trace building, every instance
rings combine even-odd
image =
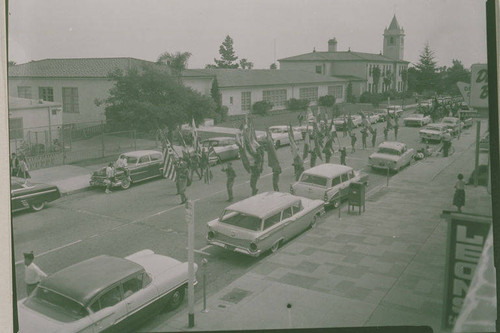
[[[345,101],[346,88],[348,80],[344,77],[327,76],[302,70],[266,70],[218,69],[190,69],[182,72],[182,79],[184,84],[205,95],[209,95],[215,77],[222,97],[222,105],[227,106],[229,115],[245,114],[250,112],[252,106],[255,102],[264,100],[273,103],[273,110],[285,109],[285,101],[293,98],[298,99],[309,99],[314,106],[322,95],[335,95],[337,104]],[[351,78],[356,82],[361,79]]]
[[[62,121],[62,107],[61,103],[13,97],[10,97],[8,105],[9,113],[9,118],[10,150],[15,153],[20,147],[30,148],[32,147],[44,149],[51,146],[54,141],[59,139],[61,131]]]
[[[279,59],[280,65],[280,70],[302,70],[327,76],[333,76],[351,81],[353,86],[353,94],[358,97],[365,91],[381,93],[390,90],[395,90],[399,92],[406,90],[406,86],[403,81],[403,71],[407,70],[409,62],[404,60],[404,31],[397,21],[396,16],[394,16],[388,28],[384,29],[383,48],[383,52],[379,54],[351,51],[350,49],[346,51],[337,51],[337,40],[334,38],[328,41],[328,52],[315,52]],[[377,67],[380,71],[380,78],[378,84],[374,81],[373,69]]]
[[[9,95],[15,97],[55,102],[62,104],[62,119],[64,124],[80,124],[106,121],[103,101],[109,96],[109,91],[115,84],[110,80],[108,75],[112,72],[118,70],[125,72],[133,68],[140,68],[145,65],[153,65],[153,62],[131,58],[72,58],[68,59],[46,59],[12,66],[8,68],[9,88]]]

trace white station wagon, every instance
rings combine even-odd
[[[413,114],[409,116],[404,118],[403,121],[405,126],[418,126],[420,127],[428,124],[431,122],[431,118],[429,116],[425,116],[422,114]]]
[[[349,195],[349,187],[352,182],[361,182],[367,185],[368,181],[368,175],[354,170],[348,166],[327,163],[319,165],[304,171],[298,181],[290,186],[290,193],[309,198],[322,200],[327,204],[332,204],[336,209],[340,204],[342,199]]]
[[[224,210],[219,218],[208,222],[208,228],[207,239],[208,243],[233,251],[256,257],[268,250],[274,252],[285,242],[307,229],[314,226],[318,218],[324,214],[324,201],[310,199],[279,192],[265,192],[240,201],[229,206]]]
[[[408,149],[406,144],[398,142],[382,142],[378,147],[377,152],[371,154],[368,161],[369,165],[373,168],[383,169],[387,169],[395,171],[399,171],[404,167],[410,164],[412,159],[415,154],[415,150],[412,148]]]
[[[441,141],[445,135],[445,134],[450,132],[445,124],[439,123],[434,123],[428,125],[424,128],[419,131],[419,135],[422,141],[426,142],[431,141]]]
[[[111,331],[122,332],[128,330],[138,319],[164,307],[175,308],[181,304],[188,279],[188,265],[167,256],[159,255],[150,250],[143,250],[124,258],[102,255],[89,259],[65,268],[49,276],[41,282],[30,296],[18,302],[19,332],[93,332]]]
[[[277,148],[284,145],[288,145],[290,144],[289,133],[288,135],[289,130],[289,126],[286,126],[283,125],[279,126],[270,126],[269,129],[270,132],[276,147]],[[302,139],[302,134],[300,131],[292,129],[293,131],[293,138],[297,141]]]

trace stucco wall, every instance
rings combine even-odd
[[[62,104],[62,87],[74,87],[78,88],[78,95],[79,113],[63,113],[63,121],[65,124],[74,123],[83,123],[90,122],[105,121],[104,105],[96,106],[94,100],[105,100],[109,95],[109,90],[113,87],[114,83],[104,78],[94,78],[96,79],[86,78],[77,79],[57,78],[43,79],[35,78],[9,78],[9,95],[18,97],[18,86],[31,86],[32,99],[39,99],[39,87],[52,87],[54,95],[54,102],[58,102]]]
[[[183,77],[182,80],[184,85],[198,92],[203,95],[207,95],[206,96],[210,95],[211,86],[213,78],[195,78]]]
[[[296,62],[292,62],[282,61],[284,62],[280,62],[280,70],[301,70],[313,73],[316,73],[316,66],[321,66],[322,70],[321,74],[328,75],[329,72],[330,74],[330,63],[328,62],[312,61]]]

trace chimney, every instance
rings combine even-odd
[[[337,43],[336,38],[335,38],[328,40],[328,52],[337,52]]]

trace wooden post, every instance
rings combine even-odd
[[[480,133],[481,123],[478,119],[477,123],[476,132],[476,141],[475,160],[475,169],[474,186],[476,187],[478,186],[479,166],[479,156],[480,150],[479,152],[480,138]]]

